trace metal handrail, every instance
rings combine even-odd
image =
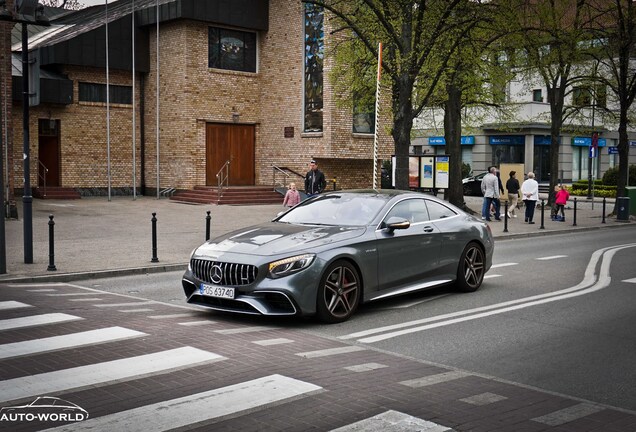
[[[279,172],[285,175],[286,176],[286,180],[289,178],[290,174],[288,174],[288,172],[298,177],[304,181],[305,177],[304,175],[297,172],[289,168],[285,167],[281,167],[274,165],[272,165],[273,171],[273,187],[276,188],[276,173]],[[285,184],[281,184],[281,186],[286,186]]]
[[[289,174],[276,165],[272,165],[273,173],[273,184],[272,186],[275,191],[277,186],[276,180],[276,176],[277,172],[281,173],[282,174],[286,177],[286,181],[289,177]],[[283,187],[286,185],[284,184],[279,184],[279,186]]]
[[[38,158],[38,164],[43,168],[42,172],[43,170],[44,175],[40,175],[40,169],[38,169],[38,177],[42,179],[43,179],[43,189],[44,191],[43,196],[46,196],[46,192],[47,188],[46,183],[46,179],[48,171],[48,169]]]
[[[229,170],[230,160],[227,160],[220,170],[216,173],[218,191],[217,196],[217,203],[219,202],[223,194],[225,188],[229,187]]]

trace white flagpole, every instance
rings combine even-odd
[[[160,157],[159,153],[160,149],[160,141],[159,118],[159,70],[159,0],[156,0],[156,173],[157,199],[160,199]]]
[[[111,201],[111,168],[110,145],[110,107],[109,74],[109,44],[108,21],[108,0],[105,0],[105,8],[106,22],[105,26],[106,38],[106,95],[107,117],[107,167],[108,189],[108,201]]]
[[[136,85],[135,62],[135,2],[132,0],[132,10],[131,14],[132,28],[132,174],[133,196],[133,200],[136,200],[136,104],[136,96],[135,91]]]
[[[373,157],[373,189],[377,189],[377,168],[378,146],[379,117],[380,103],[380,84],[381,80],[382,60],[382,43],[380,42],[378,46],[378,55],[377,78],[376,88],[375,105],[375,121],[374,134]]]

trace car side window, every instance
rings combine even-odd
[[[456,215],[454,211],[440,203],[431,200],[427,200],[426,203],[430,217],[430,220],[436,220],[450,217]]]
[[[429,214],[424,199],[407,199],[396,204],[386,215],[385,220],[387,220],[392,217],[397,217],[408,220],[411,224],[428,221],[429,219]]]

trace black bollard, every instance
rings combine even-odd
[[[575,196],[574,200],[573,217],[573,226],[576,226],[577,206],[577,199]]]
[[[153,211],[151,220],[152,224],[152,255],[151,262],[159,262],[159,260],[157,256],[157,237],[156,226],[157,220],[155,211],[154,213]]]
[[[505,201],[504,214],[504,228],[503,232],[508,232],[508,201]]]
[[[211,214],[210,216],[211,211],[207,211],[206,221],[206,228],[205,241],[208,241],[210,238],[210,232]]]
[[[605,218],[606,208],[606,199],[604,196],[603,200],[602,213],[602,223],[605,224],[606,222]]]
[[[544,222],[544,217],[545,203],[543,198],[541,201],[541,222],[540,229],[545,229]]]
[[[48,223],[49,227],[49,264],[46,271],[57,271],[54,261],[54,226],[55,224],[53,220],[54,216],[49,214],[49,219],[50,219]]]

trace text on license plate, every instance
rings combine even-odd
[[[235,289],[233,288],[217,286],[214,286],[203,284],[202,283],[199,290],[201,295],[204,295],[212,297],[233,299],[235,294]]]

